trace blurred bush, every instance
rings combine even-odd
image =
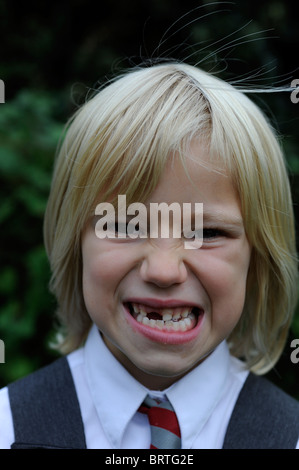
[[[47,93],[22,90],[12,101],[0,107],[0,192],[1,196],[0,215],[1,234],[0,309],[0,337],[5,343],[6,364],[1,365],[0,385],[5,384],[18,377],[26,374],[48,360],[46,346],[52,326],[53,313],[55,309],[55,303],[48,291],[49,269],[43,245],[42,232],[43,217],[50,187],[51,173],[55,151],[63,126],[56,117],[55,108],[59,106],[58,99]]]

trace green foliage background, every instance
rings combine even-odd
[[[248,82],[265,86],[286,84],[299,77],[298,63],[299,37],[298,4],[292,1],[236,2],[215,2],[209,6],[204,6],[210,2],[184,0],[108,1],[97,10],[91,1],[38,3],[30,0],[25,3],[0,0],[0,77],[5,83],[5,104],[0,104],[0,241],[1,245],[0,274],[0,337],[5,343],[5,363],[0,365],[0,387],[50,362],[57,355],[47,346],[53,335],[55,303],[47,288],[50,272],[43,245],[42,232],[43,216],[51,181],[51,174],[56,147],[66,121],[89,88],[97,87],[98,81],[126,67],[140,63],[141,58],[159,57],[183,59],[190,55],[188,61],[193,64],[197,62],[206,69],[217,73],[225,79],[246,78]],[[274,95],[251,96],[263,107],[281,136],[289,167],[297,221],[299,193],[299,157],[298,118],[299,104],[293,104],[286,92]],[[299,312],[297,312],[282,359],[269,377],[290,393],[299,398],[299,365],[290,361],[290,343],[292,338],[299,338]]]

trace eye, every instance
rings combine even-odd
[[[126,234],[127,234],[127,229],[128,223],[126,222],[122,222],[116,221],[115,224],[115,233]]]
[[[143,227],[139,222],[133,223],[132,224],[132,220],[128,220],[126,221],[116,221],[115,224],[115,233],[118,234],[118,238],[129,238],[133,239],[140,238],[145,238],[147,234],[146,227]]]
[[[212,239],[221,237],[226,235],[225,234],[224,231],[216,228],[204,228],[203,231],[203,239],[206,240],[212,240]]]
[[[202,231],[194,231],[191,233],[184,236],[188,239],[194,239],[194,238],[196,234],[197,238],[201,238],[201,236],[203,240],[210,240],[221,237],[226,236],[225,232],[222,230],[215,228],[203,228]]]

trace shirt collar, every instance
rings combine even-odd
[[[167,396],[176,412],[180,426],[183,448],[191,448],[194,441],[212,414],[215,408],[222,396],[229,369],[230,356],[227,343],[224,341],[199,365],[165,391]]]
[[[126,428],[128,424],[145,398],[147,391],[138,381],[134,379],[113,355],[106,346],[96,326],[93,325],[84,348],[85,362],[87,374],[87,379],[92,397],[100,420],[107,437],[111,443],[112,447],[117,449],[121,448],[121,442]]]
[[[95,324],[91,330],[84,348],[85,362],[88,382],[93,401],[104,430],[113,448],[120,448],[126,427],[149,392],[153,396],[155,392],[149,390],[138,382],[119,362],[108,349],[102,339]],[[205,361],[164,391],[174,408],[177,415],[181,431],[183,448],[190,448],[194,440],[210,416],[221,397],[228,371],[230,357],[227,344],[223,341]],[[161,396],[161,391],[156,394]]]

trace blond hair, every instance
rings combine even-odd
[[[127,205],[132,201],[145,201],[157,184],[170,153],[177,150],[184,159],[186,145],[195,137],[203,138],[209,142],[211,152],[221,160],[229,171],[240,198],[245,229],[252,248],[252,256],[248,276],[246,301],[240,321],[229,338],[231,353],[243,359],[251,370],[261,374],[268,371],[279,358],[284,346],[297,299],[297,270],[293,210],[287,173],[282,153],[274,132],[259,108],[246,95],[227,83],[195,67],[179,63],[166,63],[132,70],[114,80],[98,92],[78,110],[68,124],[67,132],[57,157],[44,225],[45,243],[52,271],[51,288],[58,302],[58,316],[65,329],[60,349],[67,353],[81,345],[89,331],[91,321],[85,307],[82,291],[82,267],[80,237],[87,220],[92,215],[99,197],[104,201],[110,200],[116,194],[127,194]]]

